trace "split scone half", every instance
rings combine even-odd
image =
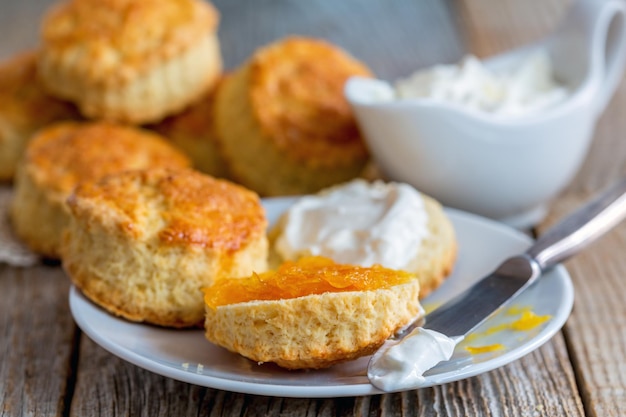
[[[13,180],[18,163],[23,154],[28,143],[37,130],[52,123],[63,120],[76,120],[80,117],[78,110],[71,104],[60,100],[48,94],[39,81],[35,51],[27,51],[0,63],[0,181],[9,181]]]
[[[333,186],[314,194],[301,197],[280,217],[269,233],[271,248],[271,263],[275,265],[288,260],[293,261],[305,256],[325,256],[339,263],[349,263],[364,266],[379,264],[388,268],[404,270],[416,275],[420,283],[420,297],[424,298],[443,283],[452,271],[457,257],[457,241],[454,227],[440,203],[431,197],[420,192],[408,184],[378,180],[370,182],[362,179],[356,179],[349,182]]]
[[[156,133],[136,128],[104,122],[62,122],[42,128],[32,139],[18,165],[14,186],[14,196],[11,203],[10,216],[15,233],[34,251],[48,258],[59,258],[62,233],[69,222],[70,215],[66,200],[81,181],[92,181],[120,171],[153,167],[185,168],[190,166],[190,161],[184,154]]]
[[[209,341],[259,363],[272,362],[287,369],[318,369],[373,353],[394,333],[423,314],[418,298],[420,284],[413,274],[384,268],[379,266],[363,267],[334,263],[330,258],[310,257],[281,265],[277,270],[240,279],[222,279],[204,290],[206,307],[205,334]]]
[[[190,170],[154,169],[130,171],[109,176],[99,181],[82,183],[67,201],[71,211],[71,220],[63,241],[62,254],[63,266],[74,284],[90,299],[110,312],[130,320],[172,327],[201,326],[204,318],[203,288],[222,276],[239,277],[266,270],[268,245],[266,234],[267,220],[258,195],[240,186]]]
[[[225,158],[233,176],[237,181],[265,196],[304,194],[356,177],[362,172],[369,158],[366,147],[351,109],[343,94],[344,84],[350,76],[371,76],[370,70],[363,64],[333,44],[320,40],[302,37],[288,37],[261,48],[243,65],[218,86],[216,101],[216,128]]]
[[[219,16],[217,11],[209,2],[201,0],[66,0],[49,11],[42,23],[42,49],[39,59],[40,76],[46,88],[53,94],[76,103],[83,114],[90,118],[135,124],[155,122],[170,114],[176,113],[200,97],[216,82],[222,67],[222,63],[217,32]]]

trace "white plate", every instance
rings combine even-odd
[[[334,397],[376,394],[381,392],[369,384],[366,374],[367,357],[324,370],[303,372],[284,370],[271,364],[259,365],[205,341],[202,330],[173,330],[142,324],[133,323],[112,316],[86,299],[78,289],[72,287],[69,296],[72,314],[79,327],[98,344],[120,358],[158,374],[198,385],[237,392],[286,397]],[[462,343],[458,346],[451,360],[440,364],[426,373],[425,387],[462,379],[495,369],[521,357],[536,349],[551,338],[567,320],[573,304],[573,290],[570,278],[565,268],[560,265],[550,271],[512,303],[518,307],[529,308],[538,315],[551,315],[550,319],[532,330],[523,332],[508,330],[488,332],[500,323],[515,321],[508,308],[504,308],[482,325],[475,333],[484,334],[471,341],[472,347],[501,343],[504,349],[471,356]],[[427,310],[438,305],[458,293],[489,272],[504,258],[522,251],[530,245],[530,239],[521,233],[501,224],[467,213],[446,209],[456,229],[459,245],[458,259],[452,274],[442,286],[423,302]],[[292,203],[293,199],[265,199],[268,216],[271,222]]]

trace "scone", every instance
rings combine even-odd
[[[209,2],[201,0],[67,0],[54,8],[46,15],[42,24],[42,50],[39,61],[40,75],[45,87],[53,94],[76,103],[85,117],[137,124],[155,122],[170,114],[176,113],[200,97],[215,83],[221,71],[222,64],[217,34],[218,12]]]
[[[212,89],[196,103],[178,114],[169,117],[157,124],[146,126],[167,138],[180,149],[192,160],[194,168],[204,173],[221,178],[228,178],[228,170],[216,137],[214,122],[214,103],[216,88]]]
[[[31,136],[40,128],[56,121],[78,119],[79,114],[74,106],[50,96],[43,88],[37,78],[36,51],[29,51],[15,56],[8,60],[0,63],[0,181],[9,181],[13,179],[18,161],[21,157]]]
[[[14,195],[11,205],[10,216],[16,234],[34,251],[48,258],[58,258],[61,235],[69,220],[69,212],[65,201],[80,181],[93,180],[124,170],[152,167],[190,167],[188,158],[156,133],[103,122],[93,123],[63,122],[41,129],[30,142],[17,170]]]
[[[327,258],[313,257],[285,263],[277,270],[236,280],[221,280],[205,290],[206,317],[205,334],[209,341],[258,362],[272,362],[289,369],[325,368],[334,364],[373,353],[393,334],[423,313],[418,299],[419,283],[412,274],[379,267],[363,267],[337,264]]]
[[[283,195],[308,193],[358,176],[368,160],[368,153],[351,110],[343,94],[344,84],[351,75],[370,76],[368,68],[337,47],[324,41],[298,37],[290,37],[260,49],[240,68],[219,85],[216,101],[216,127],[225,157],[236,180],[265,196]]]
[[[420,282],[420,296],[424,297],[439,286],[452,270],[457,255],[457,243],[453,225],[437,201],[419,192],[408,184],[378,181],[370,182],[360,179],[356,179],[349,182],[331,187],[316,194],[299,198],[279,219],[270,232],[270,240],[272,244],[272,260],[273,264],[288,260],[296,260],[304,256],[318,255],[328,257],[339,263],[350,263],[365,266],[379,264],[388,268],[404,270],[416,274]]]
[[[222,276],[233,277],[247,276],[254,271],[266,270],[268,244],[266,234],[267,221],[258,195],[240,186],[190,170],[149,169],[112,175],[98,182],[82,183],[70,198],[71,221],[63,243],[63,266],[73,282],[90,299],[112,313],[130,320],[174,327],[201,326],[204,318],[204,303],[201,289]]]

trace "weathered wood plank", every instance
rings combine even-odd
[[[74,350],[76,329],[70,315],[67,301],[69,288],[68,279],[59,268],[39,267],[27,269],[22,269],[0,266],[0,394],[0,416],[61,416],[70,399],[72,379],[72,355]]]
[[[626,223],[622,225],[585,251],[566,263],[572,277],[576,293],[576,300],[573,313],[565,327],[569,354],[573,362],[580,391],[583,397],[585,408],[589,416],[621,416],[626,414],[626,324],[626,309],[623,298],[626,288],[626,259],[622,256],[626,248]],[[551,220],[574,209],[592,193],[572,193],[556,202],[552,210]]]
[[[321,399],[278,398],[231,393],[194,386],[156,375],[127,363],[111,355],[84,336],[81,344],[78,380],[71,411],[71,416],[124,414],[159,416],[213,415],[228,416],[249,415],[317,416],[338,415],[412,415],[429,416],[446,415],[505,416],[516,410],[517,415],[542,416],[582,416],[581,400],[575,395],[558,395],[575,392],[575,380],[561,335],[532,354],[502,368],[474,378],[447,385],[402,393],[355,398]]]

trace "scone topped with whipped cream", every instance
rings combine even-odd
[[[206,309],[205,334],[208,340],[257,362],[272,362],[289,369],[318,369],[373,353],[395,332],[423,314],[418,298],[419,283],[412,274],[376,266],[366,267],[338,264],[329,259],[321,257],[307,257],[295,262],[286,262],[276,270],[235,280],[223,278],[204,290]]]
[[[133,321],[142,321],[164,326],[181,327],[201,325],[204,317],[204,305],[201,289],[221,277],[235,278],[266,270],[267,260],[266,215],[257,194],[233,183],[211,177],[190,169],[155,169],[128,171],[93,182],[83,182],[68,201],[71,212],[71,220],[63,244],[63,266],[74,283],[91,300],[111,312]]]
[[[216,101],[216,127],[225,157],[236,180],[265,196],[308,193],[358,176],[368,160],[368,153],[351,109],[343,94],[344,85],[348,78],[355,75],[370,76],[369,69],[337,46],[321,40],[301,37],[290,37],[275,42],[257,50],[251,58],[219,86]]]
[[[222,64],[217,36],[218,12],[210,3],[202,0],[67,0],[55,7],[45,16],[42,26],[42,49],[39,61],[40,74],[45,86],[51,93],[75,102],[86,117],[139,124],[157,121],[184,108],[198,98],[215,83],[221,71]]]
[[[28,145],[24,156],[19,163],[15,180],[15,191],[10,214],[15,233],[34,251],[50,258],[58,258],[62,233],[69,221],[69,214],[66,202],[67,198],[81,181],[97,180],[107,175],[127,170],[155,167],[184,168],[191,166],[189,159],[181,152],[156,133],[136,128],[104,122],[61,122],[41,129]]]
[[[456,258],[457,246],[453,226],[438,202],[416,190],[408,184],[399,183],[369,182],[359,178],[350,182],[325,189],[318,193],[300,198],[284,213],[270,233],[273,249],[274,263],[314,255],[329,257],[337,262],[369,266],[379,264],[385,267],[409,271],[416,274],[421,284],[420,296],[424,297],[440,285],[451,271]]]
[[[75,107],[48,94],[39,82],[36,61],[36,51],[27,51],[0,63],[0,181],[12,180],[19,160],[32,136],[37,130],[56,121],[67,120],[75,120],[79,118],[79,113]]]

